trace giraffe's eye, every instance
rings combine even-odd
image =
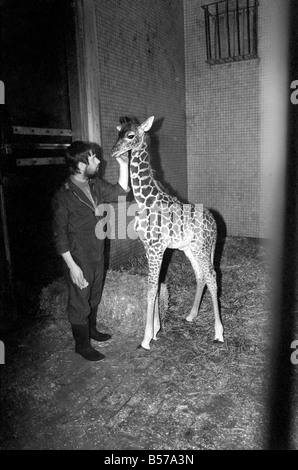
[[[128,133],[127,138],[131,140],[132,139],[134,138],[134,134],[132,133],[133,134],[129,134]]]

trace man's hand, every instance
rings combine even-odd
[[[75,284],[81,289],[82,289],[88,286],[88,283],[84,277],[83,272],[79,266],[77,265],[73,265],[70,269],[70,276],[74,284]]]
[[[120,165],[123,164],[128,165],[129,161],[128,152],[125,153],[118,157],[116,159]]]

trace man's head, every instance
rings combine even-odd
[[[69,169],[69,173],[74,175],[79,174],[85,176],[89,178],[95,177],[98,173],[99,169],[100,161],[93,146],[89,143],[78,140],[72,143],[66,150],[66,162]]]

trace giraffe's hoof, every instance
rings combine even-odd
[[[146,347],[142,346],[142,344],[141,344],[137,346],[137,350],[138,349],[146,351],[149,351],[150,350],[150,346],[149,348],[144,348]]]
[[[218,344],[224,344],[224,340],[216,339],[213,341],[213,343]]]
[[[186,317],[185,320],[188,322],[192,322],[193,319],[190,315]]]

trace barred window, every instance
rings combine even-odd
[[[212,65],[254,59],[258,58],[258,40],[257,36],[258,10],[259,2],[256,0],[226,0],[202,6],[205,17],[206,46],[207,58],[207,63]]]

